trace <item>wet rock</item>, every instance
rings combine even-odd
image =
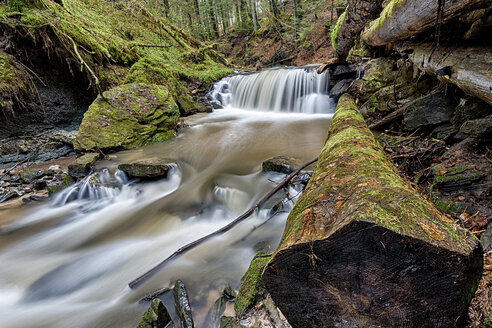
[[[118,169],[126,173],[129,177],[138,178],[150,179],[163,178],[167,177],[168,172],[172,166],[173,160],[159,159],[148,159],[144,160],[141,160],[129,163],[122,163],[118,165]]]
[[[405,111],[403,121],[404,129],[409,130],[414,130],[420,127],[425,127],[435,125],[449,121],[453,115],[454,107],[450,99],[446,97],[443,93],[434,93],[420,98],[411,103]]]
[[[463,124],[460,129],[460,132],[475,138],[486,139],[492,139],[492,117],[486,117],[488,118],[477,119],[468,121]]]
[[[354,79],[356,78],[357,70],[357,66],[355,65],[350,65],[344,64],[342,65],[337,65],[330,74],[330,78],[339,79],[348,79],[346,78]]]
[[[78,157],[78,158],[68,165],[68,172],[71,177],[76,178],[81,178],[86,176],[94,166],[97,161],[101,155],[98,153],[87,153],[82,156]]]
[[[339,97],[348,90],[350,86],[353,81],[353,79],[344,79],[337,82],[330,91],[330,96],[337,98]]]
[[[191,308],[186,288],[184,284],[181,280],[177,280],[174,287],[173,291],[175,304],[175,309],[180,319],[183,328],[194,328],[194,322],[192,316]]]
[[[140,146],[170,139],[176,135],[177,125],[180,114],[178,106],[166,87],[162,86],[134,83],[116,87],[104,93],[105,99],[100,96],[93,102],[85,114],[74,143],[74,148],[78,151],[86,151],[97,148],[105,152],[124,149],[129,149]]]
[[[296,170],[304,164],[300,160],[291,157],[285,156],[277,156],[267,160],[262,163],[262,171],[267,172],[271,171],[280,173],[289,174]]]
[[[42,180],[37,180],[33,182],[33,188],[36,190],[40,190],[44,189],[47,185],[46,181]]]
[[[140,322],[136,328],[164,328],[168,326],[168,324],[172,322],[170,315],[161,300],[154,298],[148,310],[144,313]]]
[[[73,178],[68,174],[67,174],[62,178],[60,182],[58,178],[56,180],[47,184],[48,193],[51,195],[56,193],[66,188],[71,185],[75,182]]]

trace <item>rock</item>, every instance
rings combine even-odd
[[[396,62],[389,58],[384,57],[380,57],[370,61],[366,64],[363,79],[365,81],[377,81],[383,85],[387,85],[394,82],[397,74],[396,66]]]
[[[145,179],[154,178],[163,178],[167,177],[168,171],[172,166],[173,160],[147,159],[145,160],[141,160],[129,163],[122,163],[118,165],[118,169],[125,172],[129,177],[138,178],[147,178]]]
[[[492,113],[492,106],[489,104],[477,98],[471,98],[467,99],[460,99],[460,102],[456,108],[453,116],[451,121],[456,124],[461,124],[469,120],[473,120],[475,119],[482,118]]]
[[[144,313],[140,322],[137,328],[164,328],[168,326],[168,324],[172,322],[170,315],[161,300],[154,298],[148,310]]]
[[[459,130],[457,126],[453,124],[445,124],[437,127],[432,131],[430,135],[431,137],[446,141],[452,138]]]
[[[355,65],[341,64],[342,65],[337,65],[330,74],[330,78],[340,79],[345,78],[354,79],[356,78],[357,70],[357,66]]]
[[[33,180],[42,178],[45,174],[43,171],[39,170],[34,170],[24,169],[19,172],[19,176],[25,184],[26,183],[31,183]]]
[[[265,288],[261,279],[261,275],[271,256],[265,256],[259,251],[252,260],[248,269],[244,276],[244,278],[239,290],[234,306],[235,313],[238,317],[242,315],[256,304],[266,292]]]
[[[454,109],[451,100],[442,93],[436,93],[422,97],[412,102],[404,112],[403,124],[405,130],[414,130],[420,127],[423,127],[435,125],[442,123],[447,122],[451,119]]]
[[[486,231],[482,234],[481,239],[482,246],[484,250],[485,251],[486,251],[492,247],[492,224],[489,224],[487,227]]]
[[[344,79],[337,82],[330,91],[330,96],[337,98],[347,91],[353,81],[353,79]]]
[[[177,280],[174,287],[173,291],[175,303],[175,308],[179,318],[180,318],[181,324],[183,328],[193,328],[194,324],[192,316],[191,308],[186,288],[184,284],[181,280]]]
[[[86,151],[97,148],[105,152],[134,148],[140,146],[170,139],[176,135],[177,124],[180,115],[178,106],[166,88],[162,86],[135,83],[118,86],[104,93],[105,100],[101,95],[92,103],[85,114],[74,143],[75,151]]]
[[[467,121],[461,126],[460,131],[465,134],[475,138],[486,139],[492,139],[492,117],[488,117],[486,118],[478,119]]]
[[[66,188],[71,185],[75,182],[73,178],[68,174],[66,174],[63,178],[61,182],[57,183],[48,183],[48,193],[51,195],[56,193]]]
[[[94,166],[96,162],[101,156],[99,153],[88,153],[79,157],[72,162],[68,166],[68,172],[71,177],[76,178],[81,178],[86,176]]]
[[[35,180],[33,184],[33,188],[36,190],[41,190],[45,188],[47,184],[46,181],[42,180]]]
[[[262,163],[262,171],[267,172],[271,171],[280,173],[289,174],[296,170],[304,164],[300,160],[291,157],[285,156],[277,156],[267,160]]]
[[[18,192],[14,191],[9,191],[7,194],[0,197],[0,203],[2,203],[14,198],[21,196]]]

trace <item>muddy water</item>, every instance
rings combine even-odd
[[[53,199],[51,203],[29,209],[13,222],[2,226],[0,237],[0,327],[135,327],[148,304],[137,302],[144,296],[162,287],[171,287],[176,279],[182,279],[188,287],[197,328],[215,325],[204,320],[222,288],[228,284],[237,290],[242,276],[257,250],[273,251],[280,239],[287,214],[300,190],[292,187],[288,198],[282,191],[251,217],[223,235],[207,242],[174,261],[137,289],[129,289],[128,283],[148,270],[182,246],[222,227],[248,209],[285,176],[278,173],[261,173],[261,163],[266,159],[280,155],[296,157],[306,162],[319,155],[334,108],[326,94],[327,90],[310,70],[274,70],[275,78],[269,74],[230,78],[218,83],[211,98],[224,107],[196,121],[196,125],[186,129],[175,140],[131,151],[114,154],[111,159],[100,164],[100,168],[107,168],[100,175],[104,187],[91,187],[67,190]],[[145,158],[162,158],[177,163],[168,178],[157,182],[143,183],[128,180],[115,168],[120,161]],[[265,84],[257,90],[268,90],[278,100],[271,100],[270,106],[274,111],[252,109],[253,99],[244,106],[233,102],[238,97],[248,98],[241,92],[248,92],[265,105],[267,94],[257,96],[251,88],[255,84],[248,80],[249,88],[238,89],[239,82],[253,77]],[[302,81],[295,98],[289,98],[284,89],[279,88],[281,83],[291,83],[292,78]],[[171,295],[165,294],[162,299],[172,313],[173,309]],[[282,211],[275,214],[271,209],[277,203],[282,203]]]

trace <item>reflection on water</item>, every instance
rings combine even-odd
[[[187,129],[177,138],[168,142],[115,154],[111,160],[101,162],[100,167],[109,169],[99,173],[99,183],[85,181],[64,191],[47,204],[30,209],[18,220],[2,228],[0,238],[0,327],[135,327],[148,304],[139,304],[137,300],[162,287],[171,286],[177,278],[187,285],[197,326],[203,326],[203,320],[222,287],[228,284],[237,289],[250,260],[258,249],[273,250],[280,239],[287,214],[293,203],[280,194],[255,214],[228,232],[203,244],[176,260],[134,291],[126,285],[181,247],[226,225],[255,203],[285,176],[280,174],[260,172],[262,161],[278,155],[297,157],[307,162],[317,156],[324,142],[333,107],[325,107],[325,114],[279,113],[238,109],[228,106],[198,120],[196,125]],[[118,162],[145,158],[162,158],[176,162],[176,166],[165,180],[145,184],[127,180],[116,169]],[[271,207],[281,202],[284,209],[273,217]],[[290,189],[290,195],[298,194],[299,190]],[[174,310],[167,299],[168,310]]]

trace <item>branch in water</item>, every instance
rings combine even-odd
[[[197,246],[212,238],[228,231],[236,225],[250,216],[254,213],[254,211],[262,205],[278,191],[286,185],[306,167],[316,162],[319,159],[317,158],[305,164],[288,176],[273,189],[261,199],[256,204],[233,221],[220,229],[212,233],[190,243],[180,248],[167,258],[145,273],[132,281],[127,285],[132,289],[136,288],[156,274],[158,272],[163,269],[166,264],[187,252]]]

